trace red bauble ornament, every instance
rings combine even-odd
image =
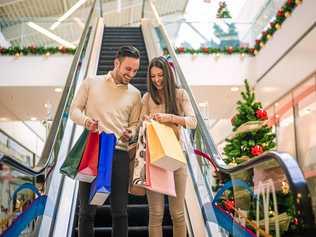
[[[293,224],[296,225],[300,224],[299,223],[298,218],[294,218],[293,220]]]
[[[178,48],[178,52],[180,53],[184,53],[185,51],[183,47],[179,47],[181,48]]]
[[[208,53],[208,48],[202,48],[202,52],[204,53]]]
[[[292,4],[293,2],[293,0],[288,0],[287,2],[288,4]]]
[[[233,47],[228,47],[227,50],[228,54],[232,54],[233,52]]]
[[[257,156],[263,153],[263,147],[260,145],[256,145],[251,148],[251,153],[253,156]]]
[[[66,54],[67,50],[65,47],[61,47],[60,46],[59,51],[64,54],[65,52]]]
[[[0,54],[4,53],[5,49],[0,47]]]
[[[279,10],[277,14],[277,16],[281,17],[284,16],[284,12],[281,10]]]
[[[256,109],[256,117],[261,120],[267,120],[268,118],[267,112],[266,111],[262,109],[258,109],[257,111]]]
[[[235,206],[235,201],[233,200],[228,200],[224,201],[224,207],[229,211],[233,211]]]

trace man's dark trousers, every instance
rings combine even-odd
[[[128,218],[127,214],[128,194],[128,185],[129,157],[127,151],[115,150],[113,162],[112,167],[112,173],[111,192],[110,199],[112,218],[112,237],[128,237]],[[79,237],[94,237],[94,221],[97,207],[93,205],[89,205],[90,183],[80,182],[79,187],[79,219],[78,223],[79,229]]]

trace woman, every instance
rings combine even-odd
[[[164,123],[173,128],[179,140],[181,127],[194,129],[196,126],[196,119],[187,94],[185,90],[177,88],[173,71],[168,62],[164,57],[158,57],[152,59],[149,66],[148,73],[148,87],[149,91],[143,96],[141,118],[146,119],[151,118],[159,122]],[[182,167],[174,172],[176,193],[176,197],[168,196],[170,213],[173,223],[173,236],[178,237],[186,237],[186,229],[184,211],[184,199],[186,184],[186,180],[187,176],[186,171],[186,167]],[[149,207],[149,237],[162,237],[162,223],[164,208],[164,196],[163,194],[147,190],[147,196]]]

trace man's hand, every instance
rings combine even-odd
[[[126,142],[127,142],[131,139],[132,135],[132,131],[129,129],[125,129],[122,135],[119,140],[120,140],[125,143]]]
[[[157,113],[153,115],[153,119],[161,123],[165,123],[172,122],[172,115],[170,114],[161,113]]]
[[[85,127],[89,130],[93,132],[97,132],[98,130],[98,121],[94,119],[88,118],[85,122]]]

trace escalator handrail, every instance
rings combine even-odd
[[[76,69],[78,68],[83,51],[86,39],[88,36],[88,32],[91,19],[96,6],[96,0],[94,0],[91,7],[83,32],[81,36],[80,41],[74,56],[67,78],[63,92],[50,130],[49,134],[45,143],[43,151],[40,160],[37,165],[33,168],[27,166],[16,160],[11,157],[4,155],[0,155],[0,163],[8,165],[25,174],[32,176],[36,176],[44,173],[44,172],[49,165],[51,161],[52,153],[57,137],[58,131],[61,125],[66,106],[66,102],[70,95],[70,89],[74,84],[75,79],[76,75]]]
[[[292,156],[286,153],[281,153],[274,151],[266,152],[243,163],[234,167],[228,166],[222,159],[208,130],[204,120],[199,110],[196,102],[179,64],[175,50],[172,46],[166,30],[152,1],[153,0],[148,0],[152,9],[157,22],[161,34],[174,64],[181,84],[188,94],[198,122],[199,126],[201,126],[201,136],[206,145],[205,149],[211,156],[218,168],[220,172],[228,174],[247,170],[269,160],[276,160],[285,174],[292,192],[295,198],[298,198],[302,201],[299,203],[295,201],[296,205],[300,210],[305,224],[312,226],[314,223],[314,217],[309,191],[304,177],[297,163]]]

